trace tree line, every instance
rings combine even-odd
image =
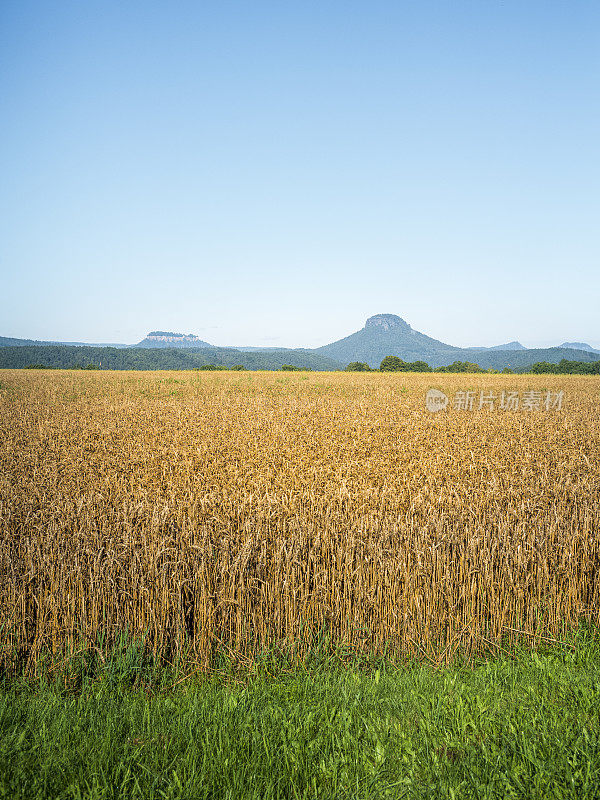
[[[387,372],[464,373],[509,374],[565,374],[600,375],[600,360],[595,362],[582,362],[563,359],[557,364],[548,362],[536,362],[529,367],[516,370],[507,367],[501,370],[491,369],[484,369],[475,363],[466,361],[455,361],[451,364],[446,366],[432,367],[424,361],[405,362],[397,356],[387,356],[382,361],[379,368],[372,368],[365,362],[352,362],[342,371],[351,372]],[[50,366],[43,364],[27,364],[24,369],[55,369],[100,370],[102,366],[93,362],[85,365],[77,364],[61,367]],[[245,365],[239,364],[228,366],[209,363],[198,367],[192,367],[191,371],[242,371],[249,370]],[[284,364],[280,367],[280,371],[314,371],[313,368]]]
[[[466,361],[455,361],[451,364],[446,366],[432,367],[424,361],[407,362],[396,356],[386,356],[382,361],[379,368],[372,368],[365,362],[352,362],[346,366],[345,371],[356,372],[424,372],[451,373],[522,374],[526,373],[537,374],[567,374],[600,375],[600,360],[592,362],[584,362],[562,359],[559,363],[537,362],[529,366],[514,370],[508,367],[501,370],[491,369],[485,369],[475,363]]]

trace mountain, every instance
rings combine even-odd
[[[594,348],[587,343],[575,342],[566,342],[560,345],[561,348],[580,350],[600,354],[600,350]]]
[[[336,342],[317,348],[317,352],[347,364],[353,361],[367,362],[371,367],[378,366],[383,358],[388,355],[397,355],[407,361],[424,360],[431,364],[431,360],[445,353],[452,353],[455,348],[412,329],[402,318],[392,314],[379,314],[369,318],[362,329]],[[455,359],[450,358],[449,364]]]
[[[129,346],[135,348],[150,348],[154,349],[163,348],[198,348],[213,347],[210,344],[200,339],[194,334],[185,334],[163,331],[150,331],[142,341],[137,344]]]
[[[385,356],[395,355],[408,362],[423,360],[433,367],[446,366],[457,360],[474,362],[485,368],[501,369],[508,366],[512,368],[524,368],[538,361],[557,363],[562,359],[585,361],[596,361],[596,353],[565,348],[527,349],[516,341],[490,348],[460,348],[441,342],[415,330],[401,318],[392,314],[378,314],[368,319],[362,329],[336,342],[317,348],[317,352],[346,364],[355,361],[367,362],[371,367],[378,367]]]

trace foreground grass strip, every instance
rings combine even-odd
[[[257,798],[504,798],[600,798],[600,656],[597,645],[589,641],[570,651],[530,654],[483,663],[473,668],[455,667],[439,670],[418,666],[364,673],[354,669],[299,671],[272,676],[255,675],[244,684],[222,680],[186,683],[171,692],[150,695],[98,681],[71,695],[57,686],[5,688],[0,698],[0,796],[7,798],[95,798]]]

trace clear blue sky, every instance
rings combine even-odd
[[[490,345],[518,337],[528,347],[576,339],[600,345],[600,2],[505,0],[382,2],[243,2],[55,1],[4,0],[0,5],[0,203],[1,335],[43,339],[135,342],[152,328],[192,332],[217,345],[319,346],[361,328],[367,316],[382,312],[399,314],[417,329],[456,345]]]

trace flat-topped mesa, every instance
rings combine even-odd
[[[174,342],[179,342],[202,341],[194,334],[186,334],[162,331],[152,331],[147,334],[146,339],[151,341]]]
[[[378,328],[385,331],[396,329],[408,331],[412,330],[411,326],[398,316],[393,314],[377,314],[367,319],[364,328]]]
[[[151,348],[185,348],[189,349],[210,347],[210,344],[200,339],[194,334],[185,334],[168,331],[153,330],[144,339],[132,347]]]

